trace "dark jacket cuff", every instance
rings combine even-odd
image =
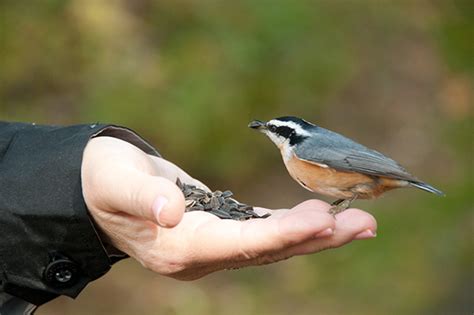
[[[131,131],[125,128],[98,124],[63,127],[39,126],[27,124],[9,124],[0,122],[0,225],[1,229],[0,246],[0,290],[37,305],[42,304],[60,295],[75,297],[90,282],[105,274],[110,268],[112,263],[91,220],[83,198],[81,186],[81,168],[83,151],[90,138],[97,135],[108,135],[117,137],[134,144],[146,152],[157,155],[156,151],[147,143]]]

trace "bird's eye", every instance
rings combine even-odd
[[[268,128],[271,132],[276,132],[277,128],[275,125],[269,125]]]

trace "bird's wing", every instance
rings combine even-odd
[[[299,144],[295,149],[295,154],[299,159],[314,163],[323,164],[335,169],[343,171],[347,171],[358,172],[370,175],[381,176],[411,181],[418,181],[415,177],[410,174],[401,166],[395,161],[374,150],[368,148],[332,131],[321,128],[318,128],[312,137]]]

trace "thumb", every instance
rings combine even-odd
[[[163,227],[174,227],[181,221],[185,208],[185,203],[184,196],[180,189],[172,182],[164,177],[154,176],[144,173],[134,169],[123,169],[117,171],[114,177],[109,184],[107,203],[110,208],[152,221]]]

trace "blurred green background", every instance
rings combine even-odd
[[[38,310],[38,314],[400,314],[472,314],[474,285],[473,143],[474,1],[289,1],[243,1],[61,0],[24,1],[2,0],[0,4],[0,119],[51,124],[72,124],[88,122],[109,122],[131,127],[153,143],[168,158],[215,189],[231,189],[242,202],[276,208],[290,207],[303,200],[321,197],[307,192],[290,179],[273,144],[246,128],[248,122],[253,118],[266,119],[283,115],[296,115],[349,136],[400,161],[411,172],[446,192],[445,199],[416,190],[397,190],[376,201],[358,201],[355,205],[374,214],[380,224],[376,240],[355,242],[342,248],[306,257],[298,257],[270,266],[217,273],[195,282],[179,282],[151,273],[130,259],[117,264],[106,276],[90,285],[75,301],[62,297]]]

